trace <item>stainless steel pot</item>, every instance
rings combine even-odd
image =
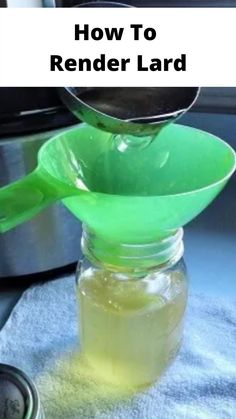
[[[78,259],[80,246],[81,227],[80,222],[76,219],[60,204],[56,204],[43,212],[31,221],[8,232],[0,235],[0,277],[16,276],[37,273],[65,266],[74,262]],[[0,142],[0,186],[3,186],[24,176],[28,173],[36,166],[37,160],[37,153],[41,145],[51,137],[65,128],[61,129],[38,133],[31,135],[25,135],[10,137],[1,137]]]
[[[24,176],[34,169],[37,163],[37,153],[42,144],[57,133],[78,122],[62,104],[54,88],[0,88],[0,188]],[[32,220],[4,234],[0,234],[0,278],[40,273],[69,265],[78,259],[80,246],[80,223],[64,208],[59,203],[43,212]]]

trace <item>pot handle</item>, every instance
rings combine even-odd
[[[24,222],[29,220],[39,213],[42,210],[60,199],[73,194],[66,191],[65,185],[55,179],[50,179],[49,175],[44,176],[44,171],[40,168],[38,168],[22,179],[4,187],[0,188],[0,233],[3,233]]]

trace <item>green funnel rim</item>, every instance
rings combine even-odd
[[[236,169],[236,153],[234,149],[226,142],[217,136],[211,133],[195,128],[181,124],[173,124],[185,128],[201,133],[206,134],[210,137],[214,138],[214,140],[219,142],[223,144],[225,148],[229,150],[233,158],[232,166],[226,175],[220,179],[215,182],[209,184],[200,188],[192,189],[191,191],[168,194],[161,195],[157,194],[147,196],[147,198],[167,198],[181,196],[188,196],[200,192],[206,191],[216,187],[227,182],[227,181],[233,174]],[[59,133],[51,138],[43,144],[38,153],[38,159],[39,165],[43,167],[50,176],[54,178],[58,181],[58,178],[48,172],[48,170],[44,168],[43,159],[43,154],[48,146],[50,144],[66,134],[87,126],[95,130],[99,131],[98,129],[91,126],[85,123],[82,123],[77,126],[72,128],[67,129],[61,133]],[[94,194],[102,196],[119,197],[126,198],[126,195],[113,194],[101,192],[80,189],[74,186],[75,190],[76,190],[80,193],[87,194]],[[143,195],[132,195],[132,198],[143,198]],[[62,184],[67,185],[66,181],[59,179]],[[110,134],[108,132],[100,131],[108,135]],[[110,133],[111,137],[115,134]]]

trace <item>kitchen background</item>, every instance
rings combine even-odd
[[[33,220],[5,234],[0,236],[0,326],[4,323],[16,301],[29,284],[38,280],[51,279],[75,270],[76,262],[81,255],[80,247],[81,225],[62,205],[56,204],[39,215]],[[0,88],[0,186],[3,186],[23,176],[35,167],[37,151],[45,141],[57,132],[78,123],[59,100],[55,89],[31,88],[6,88]],[[236,285],[234,279],[235,274],[236,226],[235,212],[236,208],[236,176],[234,175],[225,190],[211,206],[185,229],[186,258],[191,280],[191,286],[194,290],[208,292],[214,295],[226,295],[236,291]],[[181,123],[203,129],[221,137],[236,148],[236,88],[211,88],[203,88],[194,107],[181,119]],[[125,3],[135,6],[196,7],[231,7],[235,5],[235,1],[217,1],[194,0],[182,1],[129,0]],[[0,7],[69,7],[85,3],[85,1],[69,0],[0,0]]]

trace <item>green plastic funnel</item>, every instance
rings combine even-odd
[[[148,243],[166,236],[198,215],[219,193],[235,169],[235,154],[231,147],[218,138],[205,132],[188,127],[172,124],[163,129],[155,140],[147,147],[132,145],[128,138],[126,143],[118,142],[120,138],[81,123],[81,126],[58,135],[44,144],[39,153],[39,165],[35,171],[20,181],[0,189],[0,231],[4,232],[31,218],[47,206],[58,200],[63,200],[64,205],[77,217],[88,225],[89,229],[107,240],[125,243]]]

